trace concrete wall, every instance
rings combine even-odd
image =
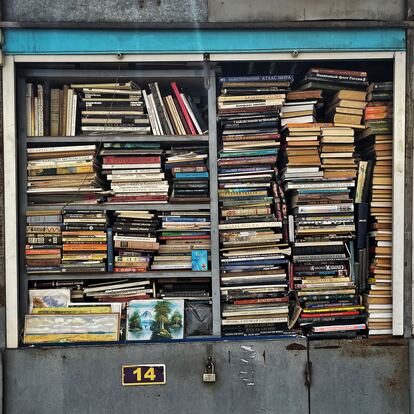
[[[181,22],[295,22],[319,20],[353,20],[398,21],[404,20],[406,4],[405,0],[334,0],[330,1],[308,0],[177,0],[75,0],[68,1],[60,0],[3,0],[3,20],[19,22],[126,22],[133,23],[148,22],[152,23]]]

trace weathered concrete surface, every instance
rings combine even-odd
[[[312,414],[323,414],[327,413],[344,414],[354,413],[363,414],[379,413],[384,414],[408,414],[410,404],[410,384],[409,341],[403,339],[336,341],[318,341],[310,342],[309,353],[309,358],[312,363],[312,378],[310,390],[310,405]]]
[[[154,22],[200,22],[207,21],[208,16],[207,9],[207,0],[107,0],[72,0],[68,1],[56,0],[3,0],[3,21],[55,22]]]
[[[143,344],[123,346],[6,350],[5,355],[5,411],[9,414],[47,414],[51,413],[68,414],[99,414],[133,413],[158,414],[162,413],[177,414],[195,413],[200,414],[258,413],[268,414],[287,412],[291,414],[308,413],[308,400],[303,373],[307,357],[306,342],[302,340],[293,341],[283,340],[264,340],[260,341],[238,341],[167,344]],[[167,384],[141,387],[121,387],[121,364],[165,363],[167,371]],[[217,383],[208,385],[201,381],[207,355],[212,355],[217,374]]]
[[[401,0],[334,0],[330,1],[308,0],[236,0],[209,0],[209,22],[272,22],[295,21],[326,20],[375,20],[394,21],[403,20],[405,17],[405,2]]]

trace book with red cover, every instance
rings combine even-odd
[[[182,113],[183,113],[185,120],[190,130],[192,136],[193,135],[197,135],[197,133],[190,116],[188,112],[184,102],[180,94],[180,92],[177,86],[176,82],[171,82],[171,86],[179,105]]]

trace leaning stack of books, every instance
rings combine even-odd
[[[356,178],[357,165],[354,152],[355,148],[354,130],[352,128],[344,127],[321,127],[320,148],[320,156],[322,164],[321,166],[323,170],[324,178],[341,179],[352,178]]]
[[[363,111],[366,105],[366,91],[352,90],[339,90],[331,99],[326,110],[327,121],[328,120],[340,125],[342,124],[352,126],[356,125],[357,126],[361,125],[363,115]]]
[[[156,203],[166,203],[168,199],[168,195],[169,185],[165,178],[162,168],[162,151],[159,147],[149,148],[144,144],[104,144],[104,148],[100,151],[103,161],[102,170],[111,184],[111,193],[107,199],[107,203],[131,203],[135,204]]]
[[[107,220],[106,213],[98,210],[72,210],[63,212],[63,219],[62,240],[63,244],[62,271],[67,273],[102,272],[106,272],[107,250],[107,233],[106,235]]]
[[[201,112],[191,97],[180,90],[175,82],[171,82],[168,90],[169,94],[163,97],[158,82],[148,83],[149,94],[144,89],[143,94],[148,113],[152,131],[154,135],[190,135],[205,134],[208,129]]]
[[[62,246],[62,236],[61,232],[62,220],[62,216],[60,210],[34,210],[26,212],[26,269],[28,274],[36,274],[59,273],[60,271]]]
[[[356,90],[365,91],[368,84],[367,79],[367,72],[337,69],[315,68],[311,68],[297,87],[297,89],[306,91],[311,90],[322,90],[326,96],[335,94],[337,92],[343,90]],[[330,107],[336,102],[332,101]]]
[[[368,321],[369,335],[377,335],[392,334],[392,164],[393,142],[392,135],[393,131],[392,120],[393,82],[383,82],[371,84],[368,89],[368,101],[364,117],[367,128],[361,135],[357,143],[364,159],[374,162],[372,178],[372,190],[370,204],[370,246],[371,258],[370,273],[368,281],[369,291],[364,297],[368,312]]]
[[[145,211],[120,211],[115,211],[115,221],[112,228],[113,235],[114,263],[114,271],[118,273],[127,273],[144,272],[148,270],[154,253],[158,250],[159,246],[156,233],[158,226],[158,220],[156,214]]]
[[[166,152],[165,170],[169,173],[169,178],[172,188],[170,199],[170,203],[204,203],[209,202],[209,173],[207,167],[208,152],[206,147],[201,146],[191,147],[172,148]]]
[[[88,145],[53,147],[31,147],[27,149],[28,164],[27,162],[28,186],[27,191],[29,204],[57,204],[62,203],[93,204],[98,202],[102,198],[101,194],[106,184],[100,173],[100,163],[96,156],[96,145]]]
[[[208,270],[208,258],[210,247],[210,217],[208,212],[197,211],[189,212],[175,212],[165,213],[161,218],[160,248],[154,259],[151,270],[183,270],[204,271]]]
[[[81,121],[81,131],[86,134],[101,133],[121,133],[150,134],[150,129],[148,116],[144,112],[144,103],[142,99],[142,91],[134,82],[119,83],[81,84],[72,84],[71,88],[79,90],[82,102]]]

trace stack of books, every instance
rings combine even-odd
[[[363,111],[366,105],[366,91],[352,90],[345,90],[339,90],[331,99],[326,110],[326,114],[327,120],[334,122],[336,124],[341,124],[353,126],[362,124]]]
[[[107,225],[107,218],[106,213],[98,210],[72,210],[63,212],[63,220],[62,239],[63,247],[62,266],[62,271],[67,273],[102,272],[106,272],[107,248],[107,235],[106,231]]]
[[[282,150],[279,159],[279,165],[283,180],[300,176],[317,178],[322,176],[320,169],[321,163],[319,155],[319,142],[320,128],[319,124],[286,124],[282,129]]]
[[[288,309],[287,286],[287,269],[290,250],[285,242],[282,230],[284,216],[280,213],[286,209],[281,206],[275,171],[279,144],[279,109],[284,101],[285,94],[278,91],[268,91],[273,98],[259,98],[239,92],[241,98],[231,89],[231,96],[235,98],[229,105],[226,100],[219,101],[219,116],[222,129],[223,144],[219,153],[218,170],[220,213],[220,243],[221,298],[224,303],[222,317],[222,331],[224,336],[268,335],[284,333],[287,329]],[[248,77],[240,82],[244,87],[254,89],[261,83]],[[224,78],[222,97],[226,96],[232,87],[232,78]],[[286,92],[290,84],[290,77],[284,86]],[[276,80],[273,85],[267,88],[279,88]],[[259,77],[265,88],[266,83]],[[245,100],[239,106],[237,102]]]
[[[71,88],[79,90],[82,102],[81,121],[81,129],[82,133],[90,134],[97,133],[119,133],[150,134],[150,129],[148,116],[144,112],[144,103],[142,97],[142,91],[133,81],[122,83],[72,84]]]
[[[102,192],[107,184],[100,174],[101,168],[100,163],[96,156],[96,145],[89,145],[50,147],[31,147],[27,149],[27,155],[28,161],[27,165],[28,183],[27,191],[29,204],[58,204],[63,203],[94,204],[102,199]]]
[[[132,144],[125,143],[121,144],[104,144],[104,148],[99,152],[103,160],[102,167],[102,171],[106,176],[111,185],[111,190],[110,194],[107,198],[107,203],[131,203],[135,204],[158,203],[167,203],[168,199],[169,184],[166,180],[162,167],[162,151],[159,147],[149,148],[144,144]]]
[[[115,220],[112,228],[113,238],[114,260],[114,271],[118,273],[127,273],[144,272],[148,270],[153,256],[159,247],[156,234],[158,226],[158,220],[156,214],[146,211],[124,211],[120,210],[115,212]]]
[[[172,148],[166,152],[165,169],[169,176],[169,180],[172,187],[170,198],[170,203],[205,203],[209,202],[209,173],[207,168],[208,154],[207,148],[202,146],[194,147],[182,147]]]
[[[44,113],[46,112],[45,103],[44,90],[44,86],[41,84],[26,83],[26,130],[27,136],[45,136],[45,120]]]
[[[126,279],[124,280],[120,280],[94,284],[89,284],[83,290],[85,297],[102,302],[120,302],[125,304],[132,300],[144,299],[148,299],[152,297],[153,290],[151,286],[151,282],[148,280],[143,280],[133,281]]]
[[[210,301],[211,297],[210,290],[210,279],[206,278],[169,278],[167,279],[159,279],[157,283],[157,297],[165,300],[176,299],[180,299],[188,301]]]
[[[355,284],[351,278],[349,259],[351,249],[347,243],[353,239],[355,234],[354,207],[350,192],[355,185],[354,179],[346,177],[325,178],[317,165],[311,166],[304,164],[291,169],[287,166],[283,171],[284,190],[288,193],[289,210],[292,214],[290,239],[293,243],[293,277],[290,283],[291,289],[297,291],[298,301],[303,310],[299,322],[304,331],[311,337],[352,337],[365,328],[363,306],[359,305]],[[306,140],[319,143],[318,139],[321,129],[321,124],[296,126],[292,127],[288,124],[286,130],[286,138],[292,135],[314,137]],[[322,125],[322,131],[326,128]]]
[[[316,120],[316,105],[318,104],[318,100],[316,99],[314,100],[295,100],[287,101],[283,104],[280,115],[281,121],[281,125],[283,126],[287,124],[302,123],[314,123]]]
[[[149,93],[143,90],[143,95],[148,113],[152,131],[154,135],[194,135],[207,133],[208,128],[201,112],[191,97],[180,90],[175,82],[171,82],[168,89],[169,95],[162,96],[158,82],[148,84]]]
[[[355,146],[354,129],[347,127],[321,127],[320,148],[320,156],[322,164],[321,166],[324,174],[324,178],[339,179],[356,178],[357,165],[354,152]]]
[[[368,101],[364,117],[367,128],[361,135],[357,143],[358,148],[361,152],[364,160],[369,160],[368,165],[373,163],[372,178],[372,188],[370,204],[370,230],[369,234],[371,263],[369,270],[369,291],[364,297],[368,312],[368,321],[369,335],[377,335],[392,334],[392,165],[393,141],[392,137],[393,131],[392,121],[393,83],[389,82],[372,83],[368,89]],[[367,168],[367,180],[371,182],[369,175],[370,168]]]
[[[326,95],[331,95],[341,90],[358,90],[365,91],[368,84],[367,79],[367,72],[363,71],[358,71],[338,69],[315,68],[311,68],[297,87],[298,90],[323,90]]]
[[[204,271],[208,270],[208,257],[210,249],[210,217],[208,212],[197,211],[189,212],[174,212],[166,213],[161,216],[160,243],[160,248],[157,255],[154,256],[154,260],[151,266],[151,270],[183,270]]]
[[[60,210],[33,210],[26,212],[26,269],[28,274],[37,274],[60,273],[62,241],[61,225],[62,227],[62,216]]]

